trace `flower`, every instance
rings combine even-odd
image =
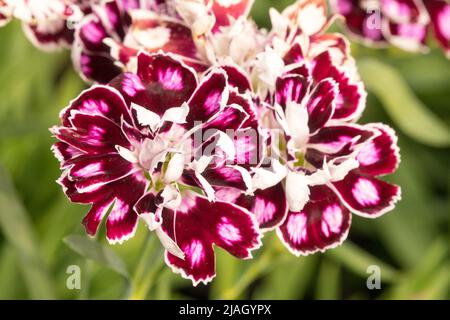
[[[346,26],[350,33],[365,44],[377,46],[384,46],[391,44],[408,51],[420,51],[424,52],[427,50],[426,41],[428,30],[432,29],[435,38],[448,57],[449,56],[450,40],[450,35],[446,21],[450,16],[450,4],[444,0],[410,0],[406,1],[394,0],[368,1],[346,0],[332,0],[332,6],[334,11],[344,16]]]
[[[359,125],[355,123],[364,111],[366,94],[353,60],[350,55],[347,41],[342,36],[323,33],[330,21],[326,18],[325,1],[305,1],[301,0],[281,13],[271,11],[273,26],[270,46],[257,57],[254,70],[253,93],[260,127],[269,134],[266,153],[266,166],[252,168],[253,197],[231,188],[225,188],[219,192],[221,198],[247,208],[255,214],[262,230],[267,231],[275,229],[282,242],[294,255],[305,255],[335,247],[347,237],[351,222],[351,213],[372,218],[377,217],[392,209],[400,197],[400,188],[377,178],[378,176],[393,173],[399,164],[399,152],[394,131],[387,126],[380,124]]]
[[[166,250],[166,262],[175,271],[192,280],[195,286],[200,282],[207,283],[215,276],[214,244],[242,259],[251,258],[251,251],[260,246],[260,233],[253,215],[243,207],[216,199],[214,187],[226,184],[246,191],[252,156],[258,158],[258,141],[248,141],[247,129],[258,135],[257,123],[252,112],[252,101],[229,84],[226,69],[212,68],[198,84],[196,72],[173,55],[164,53],[148,54],[142,51],[137,58],[137,73],[122,73],[108,85],[96,85],[82,92],[60,115],[62,124],[50,130],[58,140],[52,148],[64,171],[58,181],[71,201],[93,205],[83,221],[88,235],[94,236],[106,215],[106,235],[109,243],[121,243],[134,235],[140,218],[157,234]],[[237,135],[231,139],[225,130],[232,130]],[[242,147],[243,142],[253,147]]]
[[[176,55],[188,65],[193,67],[201,73],[218,60],[229,56],[231,51],[236,45],[230,37],[230,33],[236,34],[240,30],[252,31],[255,35],[259,32],[256,27],[244,19],[248,13],[252,1],[233,1],[229,4],[224,1],[209,1],[199,0],[158,2],[149,0],[141,2],[116,0],[95,6],[92,13],[86,16],[78,26],[75,35],[75,42],[72,56],[74,64],[84,79],[106,84],[123,70],[134,71],[136,66],[136,57],[140,49],[150,53],[162,50]],[[246,51],[235,58],[240,62],[256,49],[248,47]],[[233,28],[234,19],[240,22]],[[253,34],[247,34],[247,38],[251,38]]]
[[[73,31],[70,27],[69,21],[73,23],[82,16],[82,12],[78,6],[78,1],[52,0],[2,0],[0,3],[0,26],[12,18],[21,19],[24,32],[33,45],[42,50],[47,51],[57,50],[63,48],[70,48],[73,40]]]
[[[254,196],[250,197],[230,188],[222,190],[221,197],[247,208],[255,214],[262,230],[266,231],[276,229],[278,237],[294,255],[305,255],[335,247],[347,237],[351,221],[351,212],[364,217],[375,218],[393,209],[395,204],[400,198],[400,188],[376,177],[392,173],[396,170],[399,162],[399,151],[394,131],[386,125],[378,124],[359,125],[342,119],[337,107],[339,100],[339,85],[329,77],[317,83],[299,74],[286,73],[277,78],[274,95],[264,105],[265,111],[261,120],[261,127],[271,129],[272,133],[269,146],[270,164],[268,168],[253,168],[253,177]],[[346,119],[357,119],[350,112]]]

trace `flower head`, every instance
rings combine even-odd
[[[447,21],[450,14],[450,4],[444,0],[384,0],[372,1],[340,0],[332,0],[332,6],[334,11],[342,15],[345,19],[345,23],[347,28],[352,35],[366,44],[378,46],[384,46],[391,44],[408,51],[427,51],[426,42],[428,30],[432,29],[435,37],[438,42],[448,56],[450,45],[450,35],[448,31],[448,24],[443,21]]]
[[[258,151],[257,143],[251,148],[242,148],[242,139],[249,143],[245,131],[259,132],[251,108],[251,101],[228,83],[227,73],[221,69],[213,69],[198,83],[196,73],[172,55],[159,53],[150,55],[143,52],[138,55],[137,73],[123,73],[108,86],[98,85],[85,91],[61,112],[62,125],[50,129],[58,140],[52,148],[64,171],[59,181],[68,197],[75,202],[93,204],[83,221],[88,234],[95,235],[102,220],[107,215],[106,232],[109,243],[120,243],[132,237],[137,227],[139,216],[157,234],[167,251],[167,263],[176,271],[193,280],[194,284],[211,280],[214,276],[214,245],[218,245],[239,258],[249,258],[251,251],[259,246],[259,232],[254,218],[246,209],[216,199],[214,187],[218,185],[229,185],[243,190],[247,189],[246,177],[251,157],[248,150]],[[231,139],[225,130],[233,130],[237,135]]]

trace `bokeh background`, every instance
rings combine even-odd
[[[17,21],[0,30],[0,299],[107,299],[130,298],[163,299],[242,299],[450,299],[449,216],[450,110],[450,62],[435,45],[427,55],[405,53],[395,49],[373,50],[354,44],[352,51],[369,92],[367,107],[361,122],[385,122],[394,127],[398,133],[402,160],[399,170],[387,179],[402,186],[403,199],[393,211],[375,220],[353,216],[353,224],[346,242],[340,247],[321,254],[296,258],[288,253],[272,233],[264,237],[264,249],[256,253],[254,260],[240,261],[217,249],[217,277],[211,285],[193,288],[190,282],[175,275],[163,265],[160,247],[153,237],[148,238],[144,225],[140,225],[135,237],[122,245],[109,246],[102,232],[96,241],[88,240],[80,222],[88,207],[70,203],[55,182],[61,172],[50,150],[53,140],[47,128],[58,123],[58,112],[86,86],[72,69],[69,52],[48,54],[38,51],[26,39]],[[268,8],[272,6],[280,9],[292,1],[257,0],[252,14],[258,24],[269,27]],[[381,290],[369,290],[366,285],[369,265],[378,265],[381,271]],[[81,290],[69,290],[66,285],[70,265],[79,266],[81,271]]]

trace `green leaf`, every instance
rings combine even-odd
[[[74,251],[86,258],[94,261],[113,270],[127,279],[129,279],[129,274],[125,264],[122,260],[114,251],[98,242],[89,238],[85,236],[77,235],[69,235],[63,239],[64,243],[70,248]]]
[[[325,255],[336,261],[341,262],[343,266],[347,267],[349,270],[362,277],[368,277],[367,267],[371,265],[376,265],[380,267],[382,274],[382,281],[387,282],[394,282],[398,280],[399,274],[397,270],[360,248],[354,244],[347,240],[344,244],[337,248],[327,251]]]
[[[13,187],[7,172],[0,165],[0,227],[7,241],[14,247],[20,258],[20,265],[30,297],[34,299],[52,299],[54,295],[53,285],[46,266],[45,261],[43,261],[41,251],[34,230],[26,212],[21,202],[18,198]]]
[[[397,70],[390,66],[373,58],[366,58],[359,61],[358,68],[362,78],[368,90],[374,93],[381,101],[386,110],[392,119],[399,127],[403,132],[415,140],[424,144],[436,147],[445,147],[450,146],[450,131],[447,125],[438,118],[431,112],[427,108],[414,94],[407,85]]]

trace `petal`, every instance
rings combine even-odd
[[[74,39],[74,35],[73,30],[68,29],[66,25],[66,21],[62,19],[60,21],[51,23],[52,25],[50,29],[45,25],[40,25],[39,23],[36,25],[31,25],[23,22],[23,29],[25,34],[34,46],[44,51],[53,51],[58,50],[62,48],[70,48],[71,45]]]
[[[325,125],[332,116],[334,112],[335,106],[335,102],[337,95],[337,87],[335,82],[329,79],[324,79],[317,84],[313,89],[309,97],[306,107],[308,111],[309,117],[308,125],[311,133],[315,132],[319,129]]]
[[[443,49],[448,57],[450,57],[450,29],[448,21],[450,20],[450,5],[448,2],[439,0],[431,0],[427,1],[424,1],[424,3],[427,8],[429,14],[435,37],[439,44]]]
[[[299,28],[301,32],[309,36],[318,33],[326,27],[327,21],[327,13],[326,2],[322,0],[310,0],[308,1],[297,1],[293,4],[287,7],[282,13],[283,16],[290,20],[293,24]]]
[[[260,246],[260,235],[256,222],[247,210],[232,204],[220,201],[210,202],[203,197],[191,193],[183,195],[183,203],[176,213],[166,210],[163,214],[163,229],[177,244],[184,251],[185,259],[183,260],[168,253],[166,255],[166,261],[173,271],[180,274],[185,278],[192,279],[194,286],[201,282],[205,284],[213,279],[215,275],[215,266],[214,245],[219,246],[238,258],[245,259],[251,258],[251,251]]]
[[[346,124],[344,125],[333,125],[324,127],[318,131],[315,135],[311,136],[308,144],[308,148],[305,156],[308,162],[317,167],[322,167],[324,156],[329,160],[335,157],[349,155],[354,151],[356,146],[366,142],[377,134],[377,131],[370,127],[353,124]]]
[[[75,158],[84,154],[83,152],[78,149],[75,148],[66,143],[59,141],[52,145],[51,149],[55,156],[58,160],[60,162],[60,166],[61,168],[65,168],[69,165],[70,165],[69,161]]]
[[[332,58],[329,52],[325,51],[314,59],[314,67],[312,73],[314,78],[317,82],[327,78],[331,78],[336,82],[338,89],[335,106],[335,110],[333,114],[333,119],[338,119],[344,121],[354,121],[360,116],[365,106],[366,93],[362,81],[353,81],[350,75],[334,66],[333,63]]]
[[[341,205],[339,200],[327,187],[315,187],[312,191],[311,199],[300,212],[288,212],[287,216],[283,224],[277,230],[277,234],[288,250],[296,256],[312,254],[318,251],[322,252],[328,249],[333,248],[341,244],[346,238],[350,227],[351,219],[351,214],[345,207]]]
[[[119,185],[119,183],[114,186],[114,195],[115,201],[112,209],[108,216],[106,224],[106,233],[107,239],[110,244],[120,243],[131,238],[134,234],[137,228],[138,214],[134,211],[134,207],[137,201],[141,198],[145,191],[148,183],[145,177],[142,177],[141,174],[136,174],[126,177]]]
[[[281,225],[285,219],[288,211],[288,207],[286,199],[285,192],[281,183],[276,184],[278,185],[261,190],[257,190],[254,192],[254,196],[248,196],[242,195],[234,202],[238,205],[246,208],[256,216],[256,220],[258,221],[260,229],[265,232],[273,229]]]
[[[197,85],[196,75],[194,71],[172,56],[168,54],[159,53],[151,55],[141,52],[138,56],[138,68],[137,73],[146,91],[138,91],[134,98],[133,102],[147,108],[161,116],[162,116],[167,109],[174,107],[180,107],[183,103],[187,101],[193,92]]]
[[[131,119],[129,110],[124,99],[118,91],[112,87],[98,85],[90,88],[82,92],[77,98],[72,101],[67,108],[63,109],[60,115],[62,122],[65,126],[70,126],[69,118],[74,110],[87,115],[99,115],[111,120],[116,124],[120,124],[122,118],[129,121]]]
[[[368,175],[359,174],[356,169],[348,174],[343,180],[332,183],[332,188],[347,207],[352,212],[365,217],[372,218],[378,217],[394,208],[396,203],[401,197],[401,192],[400,187],[380,180]]]
[[[228,82],[232,87],[237,88],[240,93],[244,93],[248,91],[251,91],[252,89],[251,83],[248,75],[239,66],[235,65],[224,65],[220,67],[226,72],[228,78]]]
[[[109,155],[101,155],[97,157],[80,157],[69,169],[69,177],[74,183],[75,188],[82,193],[82,190],[90,189],[119,179],[129,174],[134,169],[133,164],[127,161],[117,154],[113,154]]]
[[[187,126],[191,128],[194,126],[195,122],[204,123],[219,112],[225,105],[228,99],[228,87],[226,75],[222,70],[216,70],[203,79],[203,80],[197,88],[188,103],[190,108],[190,112],[187,118]]]
[[[237,19],[242,16],[244,17],[248,15],[253,4],[253,0],[212,0],[212,10],[216,20],[213,31],[218,31],[222,26],[226,26],[230,25],[232,21]]]
[[[276,81],[275,102],[284,108],[286,107],[287,103],[292,102],[290,101],[300,104],[303,99],[308,91],[308,82],[306,78],[302,76],[298,75],[286,75],[288,76],[279,77]]]
[[[95,236],[97,232],[99,226],[101,222],[111,206],[114,201],[110,199],[106,199],[106,201],[100,201],[93,204],[87,215],[83,219],[82,223],[85,227],[87,233],[91,236]]]
[[[80,75],[86,82],[93,81],[99,83],[105,84],[118,75],[122,72],[122,69],[116,65],[110,57],[99,54],[93,54],[83,51],[83,49],[79,48],[75,42],[73,47],[72,54],[72,60],[74,65],[76,69],[80,74]]]
[[[289,209],[292,212],[300,212],[304,206],[309,200],[310,192],[308,185],[308,180],[304,174],[291,171],[289,171],[286,180],[285,191]]]
[[[397,142],[397,137],[393,129],[386,125],[378,123],[380,124],[374,124],[369,126],[378,130],[380,134],[375,138],[365,143],[359,151],[357,158],[359,164],[359,170],[363,173],[376,176],[380,175],[391,174],[397,169],[400,161],[400,151]]]
[[[142,10],[135,10],[131,12],[132,22],[127,34],[127,39],[132,39],[131,42],[132,47],[139,47],[149,53],[154,53],[160,51],[172,53],[179,57],[187,64],[202,72],[205,68],[198,56],[197,48],[194,42],[190,28],[172,18],[168,18],[164,15],[158,14],[152,11]],[[127,43],[125,40],[125,48]]]
[[[357,1],[349,0],[332,0],[330,3],[333,11],[342,15],[345,19],[345,25],[351,35],[362,41],[363,43],[373,45],[386,45],[386,40],[381,32],[381,28],[377,28],[369,27],[369,20],[374,13],[373,9],[370,13],[362,7]]]
[[[71,128],[63,127],[55,127],[51,129],[56,138],[82,151],[93,154],[117,153],[115,145],[118,145],[129,148],[129,143],[123,134],[119,126],[102,116],[96,115],[88,115],[80,113],[74,113],[72,117],[68,120],[73,123]]]

